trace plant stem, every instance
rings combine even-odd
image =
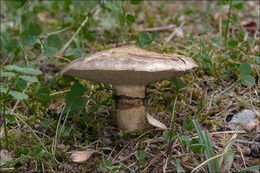
[[[11,151],[9,149],[9,145],[8,136],[6,135],[8,135],[7,131],[6,118],[5,110],[6,106],[6,99],[5,100],[4,98],[3,109],[3,122],[4,126],[5,140],[8,151]],[[6,94],[7,95],[6,93],[5,98],[6,98]]]
[[[229,26],[231,15],[232,4],[232,0],[229,0],[230,4],[229,2],[229,9],[228,16],[228,20],[226,26],[225,39],[225,44],[226,46],[227,37],[229,30]]]
[[[177,94],[175,98],[173,107],[171,121],[169,135],[170,133],[170,140],[169,140],[167,148],[168,148],[167,151],[167,155],[170,156],[172,143],[173,142],[173,138],[175,135],[175,121],[176,117],[175,110],[178,94],[180,92],[177,92]]]
[[[76,36],[87,22],[88,20],[88,14],[87,14],[84,20],[81,24],[77,30],[73,35],[69,41],[63,46],[57,54],[57,56],[61,56],[65,51],[73,40],[74,40]]]
[[[170,131],[171,129],[174,133],[175,124],[176,123],[174,123],[176,118],[175,113],[175,109],[178,95],[178,91],[177,94],[175,98],[173,107],[172,112],[172,117],[170,127]]]
[[[219,36],[221,40],[222,37],[222,15],[223,11],[222,10],[219,18]]]
[[[11,89],[11,88],[13,85],[15,81],[19,76],[21,74],[17,74],[12,81],[11,84],[8,89],[4,96],[3,111],[3,122],[4,126],[5,140],[8,151],[10,151],[8,138],[7,126],[6,121],[6,106],[7,96],[9,93]]]

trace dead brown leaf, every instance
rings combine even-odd
[[[149,114],[147,112],[147,120],[149,124],[158,128],[163,129],[168,129],[167,126],[162,123],[154,118]]]
[[[11,155],[11,153],[10,153],[6,150],[1,150],[0,153],[0,157],[1,159],[6,161],[7,162],[11,162],[13,159]]]
[[[70,157],[70,159],[74,162],[78,162],[76,163],[80,162],[83,162],[89,159],[91,156],[95,151],[75,151]]]

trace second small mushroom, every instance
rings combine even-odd
[[[88,57],[77,59],[70,63],[61,73],[65,75],[70,75],[91,81],[107,83],[112,85],[115,94],[117,126],[124,132],[129,132],[143,129],[146,121],[146,114],[145,91],[146,85],[152,82],[159,81],[181,75],[183,73],[197,66],[196,62],[191,59],[181,55],[173,54],[161,54],[126,45],[125,47],[115,48],[100,52]]]

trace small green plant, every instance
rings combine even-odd
[[[140,32],[139,32],[137,36],[137,42],[138,46],[144,49],[148,47],[152,42],[153,41],[154,41],[157,35],[157,32],[152,32],[151,35],[144,31]]]
[[[20,157],[10,162],[7,162],[1,158],[0,159],[0,168],[6,168],[15,166],[15,164],[19,163],[19,162],[27,160],[31,158],[35,158],[39,157],[45,153],[46,151],[41,148],[42,147],[36,146],[34,147],[33,147],[31,152],[28,154]]]
[[[128,29],[131,28],[131,24],[135,22],[135,18],[130,12],[126,12],[126,10],[124,5],[125,4],[120,1],[116,1],[112,0],[114,1],[108,1],[106,2],[106,6],[110,11],[117,24],[117,28],[116,29],[120,35],[122,40],[124,44],[126,44],[127,34]]]
[[[114,172],[120,169],[119,168],[118,166],[112,166],[112,162],[110,160],[106,160],[103,162],[99,164],[101,165],[99,165],[101,170],[104,171]]]
[[[182,81],[181,79],[175,77],[172,79],[172,83],[175,85],[177,92],[177,94],[174,101],[172,112],[170,128],[169,130],[165,130],[163,133],[163,136],[164,138],[167,142],[167,148],[168,148],[167,152],[168,156],[170,156],[172,143],[173,143],[173,139],[174,139],[176,135],[175,128],[175,118],[176,120],[175,108],[178,96],[179,93],[181,89],[185,88],[188,84]]]
[[[3,120],[4,126],[6,147],[9,148],[9,145],[7,133],[6,112],[6,104],[8,99],[10,99],[9,95],[10,96],[17,100],[21,100],[28,99],[28,95],[23,92],[22,91],[26,89],[28,84],[38,82],[38,79],[34,76],[36,75],[40,75],[42,72],[40,70],[29,67],[25,67],[14,65],[8,65],[3,67],[5,71],[1,71],[1,77],[6,78],[12,82],[9,86],[5,86],[4,84],[0,84],[0,89],[1,97],[3,101],[3,104],[1,104],[1,108],[3,111]],[[11,115],[9,114],[9,116],[13,116]]]
[[[249,63],[245,62],[241,64],[240,65],[241,80],[241,84],[245,86],[252,85],[256,84],[255,83],[255,79],[251,74],[250,76],[251,72],[251,67]]]
[[[146,155],[146,154],[144,150],[142,150],[138,153],[137,151],[135,154],[135,156],[138,161],[138,168],[139,172],[142,167],[141,166],[142,163],[145,163],[146,159],[145,161]]]
[[[236,136],[235,134],[229,141],[228,141],[222,154],[221,154],[217,156],[216,155],[213,149],[212,145],[208,131],[202,131],[199,125],[198,121],[194,120],[193,119],[193,123],[199,137],[200,144],[205,146],[204,150],[205,158],[208,160],[202,163],[191,172],[193,172],[196,170],[205,163],[207,163],[209,172],[226,172],[230,169],[233,162],[234,154],[234,152],[230,152],[232,146],[235,140]],[[220,156],[220,160],[216,159]]]

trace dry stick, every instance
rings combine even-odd
[[[149,28],[144,28],[138,29],[136,30],[140,32],[141,31],[151,32],[156,31],[165,31],[173,29],[175,26],[171,24],[172,25],[166,26],[157,27]]]
[[[61,56],[65,51],[71,43],[75,38],[76,36],[82,28],[86,23],[88,20],[88,15],[87,13],[86,17],[77,30],[73,35],[69,41],[64,45],[56,55],[57,56]]]
[[[176,28],[166,40],[167,43],[172,39],[177,32],[177,31],[181,29],[185,23],[184,21],[178,28]]]
[[[239,143],[244,144],[252,144],[259,145],[259,142],[248,141],[244,140],[235,140]]]
[[[51,94],[49,95],[51,96],[59,94],[62,94],[70,91],[70,89],[68,89],[66,90],[59,91]]]
[[[243,153],[242,154],[242,150],[238,142],[237,142],[236,146],[237,148],[240,153],[241,157],[243,161],[244,166],[246,169],[246,165]]]
[[[62,59],[70,62],[72,61],[64,57],[56,55],[56,56],[53,57],[57,58]]]
[[[163,167],[163,173],[166,173],[166,169],[168,164],[168,161],[169,157],[167,157],[165,163]]]

